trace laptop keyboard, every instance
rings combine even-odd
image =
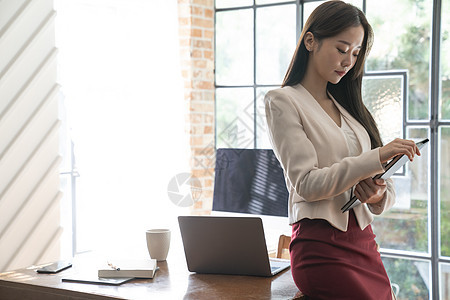
[[[269,262],[270,262],[271,272],[272,272],[281,268],[285,267],[285,266],[290,264],[290,261],[288,260],[274,260],[270,259]]]

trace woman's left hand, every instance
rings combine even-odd
[[[385,180],[378,179],[367,178],[357,184],[354,193],[357,198],[363,203],[373,204],[378,202],[382,200],[387,187]]]

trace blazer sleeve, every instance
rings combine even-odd
[[[383,172],[383,168],[379,160],[379,152],[378,148],[363,153],[355,157],[346,157],[330,166],[319,168],[319,162],[315,148],[305,132],[300,114],[288,94],[272,91],[265,95],[265,109],[269,135],[273,148],[284,170],[288,180],[298,195],[305,201],[318,201],[336,196],[346,191],[361,180]]]

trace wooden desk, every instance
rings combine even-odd
[[[7,272],[0,274],[0,299],[44,299],[48,300],[59,299],[196,299],[292,299],[298,291],[293,281],[290,269],[270,278],[246,276],[216,275],[190,273],[187,269],[185,259],[177,253],[168,257],[167,261],[158,263],[159,269],[154,279],[136,279],[118,286],[113,286],[62,282],[61,278],[68,272],[75,272],[77,267],[74,261],[74,267],[55,275],[37,274],[34,267]]]

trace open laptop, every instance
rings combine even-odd
[[[290,266],[290,260],[269,258],[267,250],[263,226],[261,218],[257,217],[230,217],[208,216],[179,216],[178,219],[188,268],[190,272],[220,274],[248,275],[259,276],[272,276],[286,269]]]

